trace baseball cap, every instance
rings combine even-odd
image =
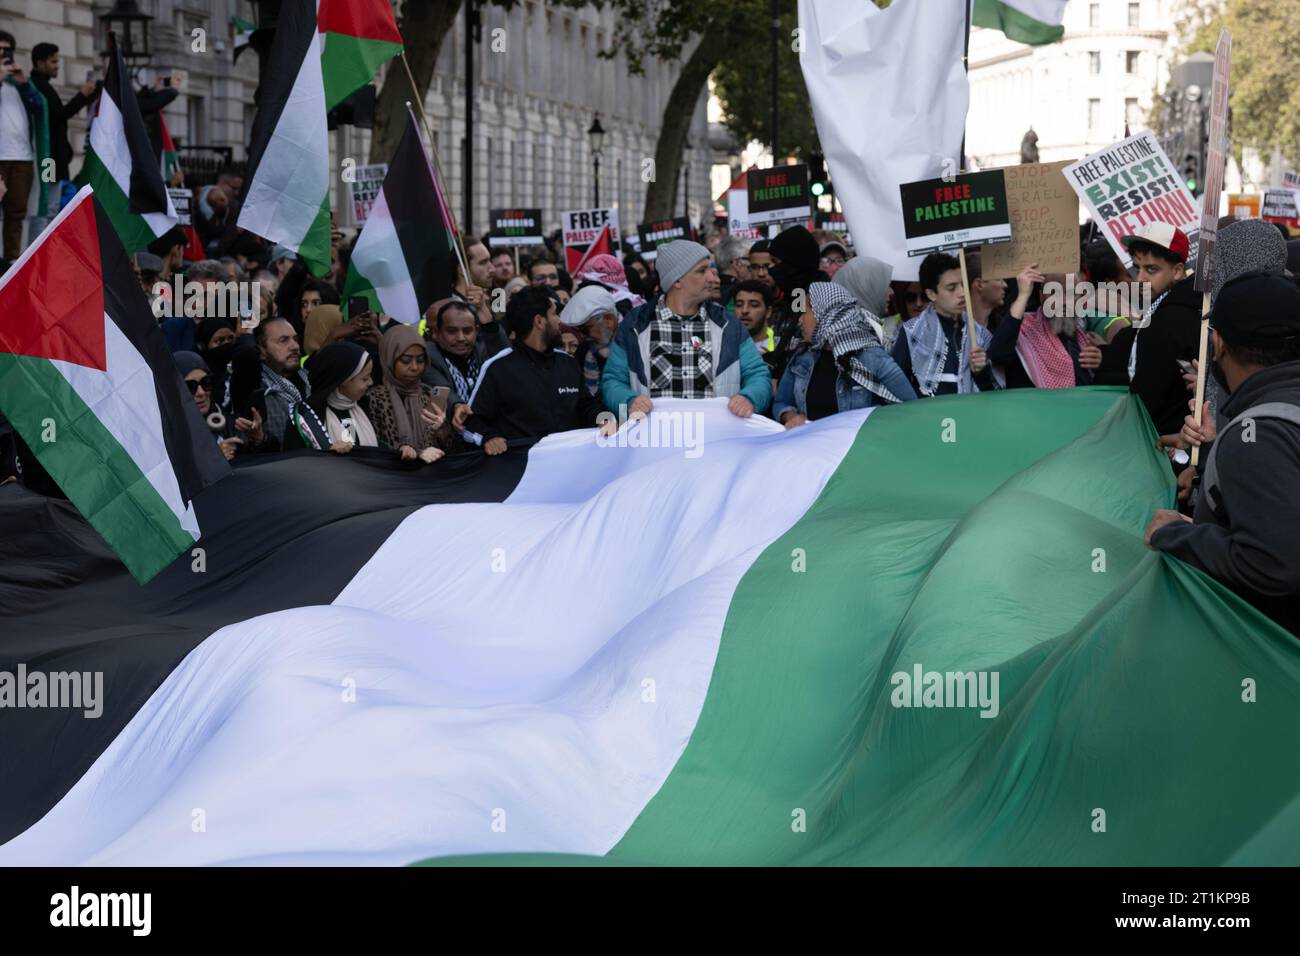
[[[583,287],[574,293],[559,315],[559,320],[563,325],[571,327],[581,327],[592,319],[611,313],[617,314],[615,301],[612,294],[605,288],[596,284]]]
[[[832,250],[838,250],[840,254],[846,258],[848,257],[848,250],[844,244],[839,241],[832,240],[827,242],[821,246],[820,253],[823,258]]]
[[[1190,251],[1188,236],[1180,229],[1166,222],[1152,222],[1141,227],[1135,233],[1122,237],[1120,241],[1127,250],[1133,242],[1146,242],[1168,250],[1186,262]]]
[[[1274,272],[1255,271],[1244,274],[1226,283],[1218,293],[1209,316],[1210,324],[1223,340],[1231,345],[1243,347],[1281,345],[1289,338],[1300,338],[1300,289],[1291,279]]]

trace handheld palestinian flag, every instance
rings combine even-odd
[[[286,0],[282,5],[252,133],[247,188],[237,225],[299,254],[315,275],[324,275],[330,267],[330,167],[327,111],[371,79],[377,66],[402,49],[389,3],[381,0],[321,0],[318,13],[316,0]]]
[[[388,0],[320,0],[317,16],[318,30],[322,37],[322,71],[327,111],[332,109],[363,85],[370,82],[376,72],[386,61],[402,52],[402,41]]]
[[[286,456],[240,469],[199,498],[208,570],[198,575],[180,561],[140,589],[78,548],[67,517],[21,497],[0,495],[0,593],[6,601],[0,670],[13,671],[56,647],[61,672],[104,673],[101,716],[85,721],[56,708],[0,708],[0,766],[24,768],[0,792],[0,865],[396,864],[469,854],[576,854],[592,860],[674,865],[1294,865],[1300,862],[1300,772],[1292,737],[1300,717],[1300,642],[1201,572],[1142,544],[1151,510],[1174,503],[1173,479],[1140,401],[1125,389],[1030,389],[930,399],[830,416],[789,432],[762,416],[731,416],[724,400],[661,400],[606,448],[585,428],[498,456],[454,455],[417,470],[379,452]],[[1242,675],[1261,688],[1257,702],[1242,704]],[[199,839],[189,832],[195,806],[210,823]],[[1108,831],[1095,833],[1095,807],[1106,808]],[[574,587],[598,579],[598,596]]]
[[[567,270],[572,275],[579,274],[589,261],[596,255],[609,255],[617,253],[617,249],[614,243],[610,224],[606,223],[598,234],[595,240],[584,250],[566,248],[566,262]]]
[[[88,187],[83,187],[0,281],[0,409],[47,472],[141,584],[149,580],[198,538],[199,528],[190,502],[197,492],[230,471],[182,381],[110,218]]]
[[[1029,45],[1042,45],[1059,41],[1064,33],[1063,21],[1067,0],[974,0],[972,22],[974,26],[1001,30],[1010,40]]]
[[[233,32],[232,49],[232,61],[237,63],[239,57],[250,45],[252,36],[256,29],[254,24],[236,15],[232,15],[229,20]]]
[[[28,216],[45,218],[57,210],[58,184],[54,178],[55,170],[49,131],[49,103],[34,82],[30,86],[40,104],[40,114],[32,120],[35,162],[34,169],[35,174],[28,206]]]
[[[118,47],[114,44],[102,90],[87,141],[83,165],[78,177],[78,184],[92,186],[98,202],[106,212],[127,254],[134,254],[175,226],[178,218],[165,186],[159,165]]]
[[[435,177],[421,141],[419,129],[409,109],[407,126],[392,159],[380,191],[354,247],[342,299],[364,295],[370,300],[370,311],[383,312],[405,323],[417,323],[431,303],[452,295],[453,240],[440,203]]]
[[[161,146],[160,167],[165,183],[170,184],[172,177],[180,166],[179,153],[171,137],[165,118],[160,112],[159,119],[161,134]],[[187,242],[183,255],[187,261],[196,262],[208,258],[193,222],[192,196],[188,222],[180,222],[180,227],[186,238]]]

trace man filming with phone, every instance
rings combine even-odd
[[[3,256],[6,261],[14,261],[22,252],[23,227],[35,174],[36,147],[34,137],[44,110],[39,92],[28,80],[24,70],[15,61],[16,42],[12,34],[0,30],[0,132],[0,175],[7,187],[2,206],[4,215],[3,238]]]

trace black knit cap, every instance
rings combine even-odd
[[[1244,274],[1225,284],[1219,292],[1209,316],[1210,324],[1224,341],[1233,346],[1279,346],[1287,344],[1287,339],[1300,340],[1300,288],[1291,280],[1277,273],[1256,271]]]

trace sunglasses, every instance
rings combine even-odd
[[[211,392],[211,379],[208,375],[196,380],[190,380],[186,379],[185,383],[192,395],[196,393],[201,386],[205,392]]]

